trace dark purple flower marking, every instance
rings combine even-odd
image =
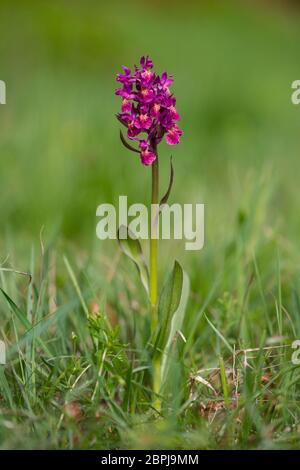
[[[123,87],[116,90],[116,95],[121,96],[122,100],[121,112],[117,114],[117,118],[127,129],[127,133],[128,139],[139,141],[140,156],[141,160],[144,165],[150,165],[156,160],[157,156],[156,148],[165,135],[166,141],[169,145],[174,145],[179,143],[182,131],[176,123],[181,119],[176,109],[176,99],[169,89],[173,82],[173,78],[165,72],[160,76],[153,71],[153,62],[148,56],[141,58],[139,67],[135,66],[135,71],[133,75],[128,67],[123,66],[123,73],[117,74],[117,81],[121,83]],[[143,137],[138,136],[143,133]]]

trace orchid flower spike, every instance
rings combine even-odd
[[[115,94],[122,97],[121,112],[117,114],[117,118],[127,129],[127,136],[130,140],[137,141],[139,146],[139,152],[142,164],[147,166],[151,165],[157,159],[157,146],[164,137],[168,145],[177,145],[183,132],[176,123],[181,119],[176,109],[176,97],[171,93],[170,88],[174,79],[165,72],[160,76],[153,71],[153,62],[148,56],[140,58],[140,66],[136,66],[133,74],[128,67],[123,66],[123,73],[117,74],[117,81],[122,84],[122,88],[117,88]]]

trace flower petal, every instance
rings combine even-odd
[[[156,159],[156,154],[153,152],[147,149],[141,152],[141,161],[143,165],[148,166],[152,164]]]

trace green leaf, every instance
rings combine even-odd
[[[188,276],[179,264],[176,261],[173,271],[176,269],[177,273],[177,278],[181,280],[181,286],[180,290],[178,290],[177,295],[179,294],[179,299],[177,307],[172,316],[166,343],[163,350],[163,353],[161,369],[161,384],[164,385],[172,360],[172,349],[174,344],[174,340],[179,331],[181,334],[181,342],[184,338],[181,332],[184,320],[189,294],[190,288],[190,284]],[[178,283],[176,288],[178,289]]]
[[[169,185],[167,190],[165,194],[162,198],[160,202],[160,209],[164,208],[163,207],[167,202],[169,198],[173,184],[174,178],[174,170],[172,162],[172,155],[170,158],[170,174]]]
[[[13,344],[9,349],[7,353],[7,359],[12,360],[16,352],[26,344],[32,344],[33,341],[38,343],[43,349],[49,357],[53,357],[53,353],[48,349],[46,345],[46,341],[42,341],[42,335],[48,332],[51,328],[55,324],[68,316],[74,309],[78,307],[78,301],[76,297],[73,300],[59,307],[54,312],[43,317],[23,334],[23,336],[19,339],[17,343]],[[22,320],[23,325],[25,325]]]
[[[126,140],[121,130],[120,131],[120,137],[121,141],[123,144],[127,149],[137,153],[140,153],[140,151],[129,144]]]
[[[162,350],[164,349],[171,329],[171,322],[173,317],[179,306],[182,294],[183,282],[183,271],[179,263],[175,261],[173,269],[169,276],[160,296],[158,308],[158,317],[159,327],[156,342],[156,348]]]
[[[5,375],[5,371],[3,367],[0,366],[0,386],[1,394],[2,392],[4,398],[7,402],[13,408],[14,406],[12,393],[8,382]]]
[[[230,345],[226,339],[222,334],[213,324],[208,318],[205,314],[205,318],[208,323],[213,330],[216,334],[226,346],[232,355],[233,351],[234,352],[232,347]]]
[[[128,228],[124,226],[121,226],[118,231],[118,239],[120,247],[124,254],[130,258],[135,264],[137,268],[143,285],[148,295],[149,293],[149,275],[147,265],[145,260],[140,242]],[[124,231],[125,229],[127,238],[123,239],[120,238],[120,231]]]
[[[27,318],[26,314],[21,311],[21,310],[8,295],[0,286],[0,292],[2,293],[6,300],[9,306],[12,311],[16,316],[22,325],[28,330],[32,330],[32,326],[28,319]],[[51,353],[44,342],[38,337],[37,336],[36,340],[38,343],[49,356],[51,356]]]
[[[222,356],[220,356],[219,359],[220,369],[220,373],[222,386],[224,399],[225,405],[227,408],[229,405],[229,399],[228,386],[227,382],[226,371],[224,361]]]
[[[85,301],[74,272],[66,256],[62,256],[66,267],[77,294],[82,306],[84,312],[87,318],[89,318],[89,313],[88,308]]]

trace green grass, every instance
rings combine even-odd
[[[28,7],[19,2],[2,1],[0,8],[0,79],[7,83],[7,105],[0,107],[0,190],[0,338],[7,344],[7,366],[0,366],[0,448],[81,448],[85,449],[136,448],[210,449],[219,448],[300,448],[299,367],[291,363],[293,339],[300,339],[299,240],[299,109],[290,103],[291,82],[299,78],[297,61],[300,45],[299,16],[267,10],[246,9],[228,2],[227,7],[209,2],[201,7],[195,2],[150,5],[131,1],[125,11],[116,0],[105,6],[98,2],[58,2]],[[163,410],[161,416],[153,409],[150,373],[151,362],[145,347],[149,325],[149,305],[135,269],[113,241],[101,242],[95,236],[97,204],[118,201],[119,194],[127,194],[130,202],[150,203],[150,174],[118,141],[119,126],[114,116],[120,102],[114,95],[114,77],[121,64],[133,64],[143,53],[151,54],[159,70],[168,69],[175,75],[174,88],[185,134],[179,147],[172,149],[176,177],[170,202],[205,202],[206,240],[202,252],[184,252],[184,242],[164,241],[160,244],[160,286],[177,257],[190,277],[191,291],[182,335],[177,338],[180,361],[173,364],[171,384],[162,398]],[[161,146],[161,195],[168,188],[169,148]]]

